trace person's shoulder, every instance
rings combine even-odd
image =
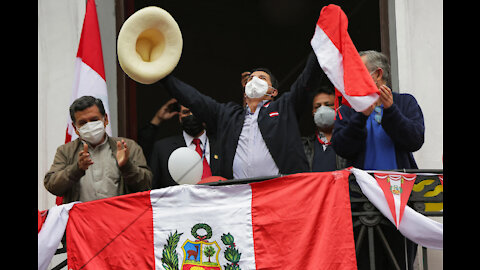
[[[181,142],[185,140],[181,134],[179,135],[174,135],[169,137],[163,138],[159,140],[155,141],[154,145],[156,146],[159,145],[169,145],[176,142]]]
[[[225,111],[231,111],[233,112],[238,111],[242,111],[245,109],[241,105],[235,102],[231,101],[227,102],[222,104]]]
[[[408,93],[402,93],[392,92],[392,94],[395,98],[396,97],[400,99],[407,100],[413,100],[411,99],[415,100],[415,98],[412,94]]]
[[[61,145],[56,149],[60,150],[64,150],[62,151],[69,150],[77,148],[80,142],[80,139],[78,138],[74,140]]]
[[[416,99],[412,94],[408,93],[400,93],[392,92],[393,98],[395,103],[400,103],[407,104],[411,105],[418,104],[417,100]]]

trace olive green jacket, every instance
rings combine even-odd
[[[50,169],[46,174],[44,180],[44,185],[46,189],[54,195],[63,197],[63,203],[67,203],[79,200],[79,181],[81,177],[85,175],[85,171],[78,167],[78,160],[79,152],[83,150],[83,144],[79,138],[73,141],[58,147],[53,163]],[[121,178],[119,183],[121,195],[136,192],[150,190],[152,181],[152,173],[147,165],[142,149],[136,142],[130,139],[118,137],[107,137],[113,155],[116,157],[117,149],[116,142],[124,139],[129,150],[129,160],[125,165],[119,168],[121,174]]]

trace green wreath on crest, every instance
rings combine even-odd
[[[207,224],[203,223],[199,223],[195,225],[192,228],[191,232],[192,236],[201,241],[207,240],[211,238],[213,233],[211,227]],[[204,229],[207,233],[207,234],[203,236],[199,236],[196,232],[200,229]]]

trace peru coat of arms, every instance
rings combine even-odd
[[[210,240],[213,234],[210,225],[203,223],[199,223],[192,226],[191,233],[194,238],[185,240],[181,246],[181,250],[183,254],[183,258],[180,269],[179,266],[178,254],[176,250],[182,233],[175,232],[170,234],[164,247],[161,260],[164,268],[168,270],[241,270],[239,263],[241,255],[235,245],[233,236],[229,233],[221,235],[221,239],[226,248],[223,254],[228,263],[222,267],[219,261],[219,257],[222,249],[218,243]],[[207,233],[202,235],[198,233],[200,230]]]

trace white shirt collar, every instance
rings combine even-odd
[[[183,130],[183,135],[185,142],[187,146],[191,145],[193,140],[195,137],[192,136],[188,134],[184,131]],[[202,135],[198,137],[200,139],[201,143],[201,145],[205,145],[205,143],[207,139],[206,131],[204,131]]]

